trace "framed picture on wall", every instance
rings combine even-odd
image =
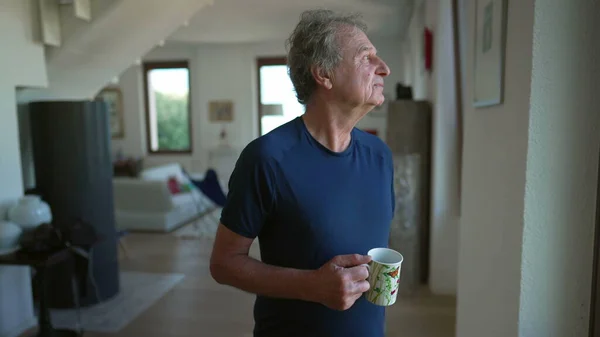
[[[474,46],[474,107],[483,107],[502,104],[504,91],[504,69],[506,26],[507,0],[475,0],[476,10]]]
[[[221,100],[219,101],[209,101],[209,120],[212,122],[233,122],[233,102],[230,100]]]
[[[95,99],[101,100],[107,103],[109,115],[110,125],[111,134],[113,139],[124,138],[124,125],[123,110],[122,93],[119,87],[106,87],[100,91],[100,92]]]

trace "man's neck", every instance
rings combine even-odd
[[[322,101],[315,100],[307,104],[305,113],[302,118],[309,132],[317,141],[330,150],[334,152],[341,152],[348,148],[351,140],[351,132],[363,114],[358,114],[333,104],[328,104]]]

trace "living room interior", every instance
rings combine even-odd
[[[387,336],[563,336],[576,330],[579,337],[593,332],[593,271],[600,117],[593,112],[598,100],[591,90],[598,87],[598,65],[577,67],[574,63],[592,64],[600,49],[585,33],[600,11],[597,4],[551,5],[540,1],[460,0],[306,1],[300,4],[291,1],[191,0],[144,0],[4,0],[0,5],[0,39],[8,48],[0,53],[0,129],[5,138],[0,145],[0,215],[0,236],[30,233],[42,223],[61,222],[68,226],[91,224],[99,235],[96,248],[77,253],[84,266],[81,298],[75,295],[64,265],[46,272],[5,248],[0,257],[0,337],[29,336],[39,331],[82,329],[89,336],[181,335],[252,336],[252,295],[218,285],[209,274],[208,261],[228,180],[240,152],[250,141],[302,113],[281,70],[285,68],[285,40],[302,10],[325,6],[336,10],[361,12],[371,27],[371,40],[392,71],[385,86],[386,103],[362,119],[357,127],[381,137],[394,152],[399,178],[397,192],[400,209],[392,225],[390,245],[405,254],[401,299],[387,311]],[[491,3],[505,9],[494,21],[502,30],[495,64],[477,67],[474,35],[485,4]],[[573,57],[553,57],[555,44],[582,50]],[[34,223],[25,219],[26,207],[51,210]],[[568,120],[564,112],[575,98],[579,105]],[[480,92],[492,96],[491,101],[481,102]],[[562,289],[571,289],[566,296],[553,296]],[[566,22],[559,31],[552,21]],[[252,255],[261,258],[255,246]],[[44,281],[53,291],[44,291]]]

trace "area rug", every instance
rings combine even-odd
[[[184,274],[161,274],[126,271],[120,272],[121,290],[117,296],[105,302],[89,307],[81,309],[81,328],[85,331],[108,333],[114,333],[120,331],[174,287],[184,278]],[[78,330],[78,319],[77,311],[73,309],[63,310],[52,309],[51,314],[51,321],[55,328]]]
[[[204,238],[215,239],[216,233],[219,223],[219,219],[221,214],[222,208],[217,208],[210,213],[205,215],[191,223],[187,224],[184,226],[172,232],[172,236],[173,235],[181,239],[195,239]]]

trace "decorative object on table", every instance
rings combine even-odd
[[[28,232],[24,232],[20,240],[21,248],[11,254],[0,255],[0,265],[28,266],[34,268],[33,287],[34,296],[38,302],[38,323],[36,336],[41,337],[72,336],[82,336],[81,325],[77,324],[75,330],[56,329],[50,319],[49,300],[51,295],[63,291],[74,294],[88,290],[79,286],[87,281],[87,261],[91,253],[89,249],[99,241],[90,225],[78,221],[62,224],[43,224]],[[63,288],[48,286],[49,271],[65,262],[70,267],[62,274],[70,280]],[[82,269],[86,270],[84,273],[78,273]],[[79,308],[79,303],[76,303],[76,308]],[[78,319],[77,314],[74,319]]]
[[[135,178],[139,176],[139,174],[143,168],[143,158],[121,158],[113,162],[113,173],[114,177],[128,177]]]
[[[209,101],[209,120],[212,122],[233,122],[233,102],[230,100],[217,100],[215,101]]]
[[[260,116],[283,116],[284,114],[283,109],[283,105],[281,104],[261,104],[261,107]]]
[[[120,88],[112,86],[108,86],[101,90],[96,97],[96,99],[105,102],[107,106],[109,118],[110,128],[111,135],[113,139],[119,139],[124,137],[124,125],[122,93]]]
[[[0,220],[0,255],[11,253],[19,249],[19,242],[21,235],[23,231],[21,227],[14,223],[9,221],[4,221]]]
[[[401,83],[397,83],[396,88],[396,100],[412,100],[413,98],[412,86],[406,86]]]
[[[8,215],[10,220],[20,226],[26,231],[34,229],[44,223],[48,223],[52,221],[52,213],[48,204],[37,195],[25,195],[19,199],[17,203],[9,209]]]
[[[50,312],[48,306],[48,294],[62,290],[57,288],[47,287],[45,275],[50,268],[60,263],[69,263],[74,260],[71,259],[73,250],[63,248],[57,250],[34,253],[30,253],[21,248],[14,252],[9,254],[0,255],[0,266],[28,266],[35,270],[32,284],[34,293],[38,303],[36,332],[35,336],[40,337],[75,336],[82,336],[81,331],[55,329],[50,320]],[[76,284],[71,277],[71,282],[67,285],[65,290],[70,292],[75,290]],[[70,272],[64,276],[71,276]]]
[[[474,107],[483,107],[501,104],[503,100],[503,85],[506,26],[506,4],[507,0],[476,0],[476,15],[474,53]]]
[[[429,201],[431,185],[431,142],[432,112],[431,105],[424,101],[401,100],[390,103],[387,121],[386,141],[392,152],[394,171],[394,187],[396,204],[394,216],[391,225],[389,247],[396,250],[401,250],[404,257],[402,282],[398,291],[402,294],[412,294],[422,284],[426,284],[428,279],[429,261],[430,205]]]

